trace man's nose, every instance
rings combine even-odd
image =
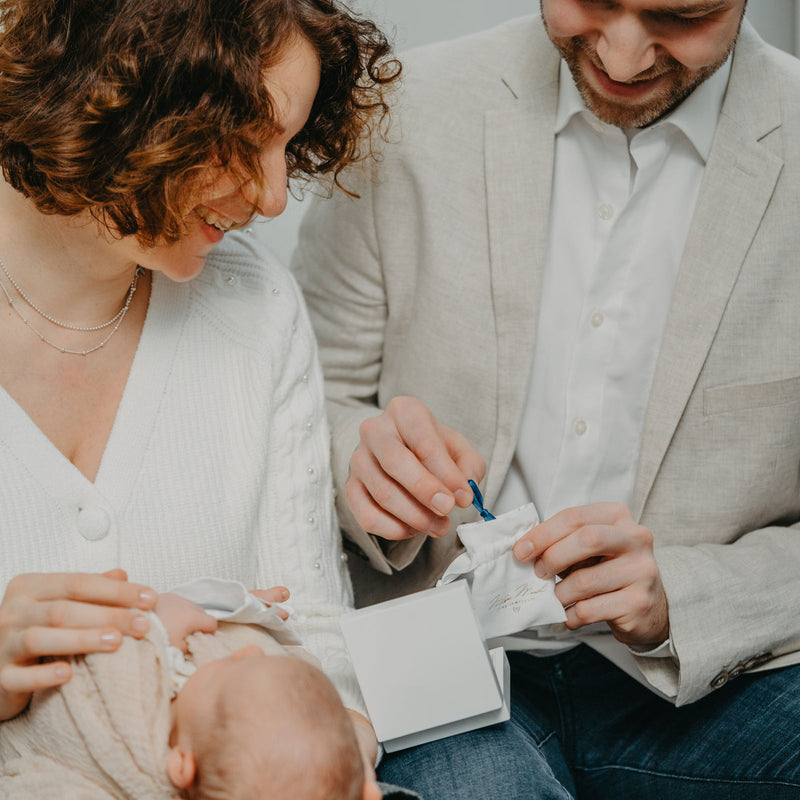
[[[651,67],[656,61],[656,44],[644,25],[633,15],[624,14],[609,21],[600,32],[595,49],[606,72],[613,81],[627,82]]]

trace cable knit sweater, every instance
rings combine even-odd
[[[0,561],[0,587],[22,572],[103,571],[121,565],[132,579],[160,590],[204,575],[235,579],[253,589],[285,584],[292,591],[293,626],[337,686],[347,706],[364,711],[339,629],[338,616],[353,601],[334,511],[329,462],[329,434],[324,414],[322,382],[314,340],[301,297],[292,276],[269,256],[255,236],[233,232],[212,252],[201,275],[189,283],[173,283],[156,272],[144,329],[96,480],[92,484],[56,449],[8,394],[0,388],[0,533],[3,557]]]

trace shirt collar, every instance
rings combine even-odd
[[[675,109],[652,126],[653,130],[666,125],[673,125],[683,132],[705,162],[709,156],[715,130],[726,92],[733,58],[729,56],[724,65],[698,87]],[[575,115],[582,114],[591,119],[596,119],[586,107],[573,79],[567,63],[562,59],[560,65],[559,90],[555,134],[560,134]]]

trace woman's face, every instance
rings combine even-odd
[[[229,173],[224,173],[209,184],[208,188],[198,193],[196,204],[185,220],[187,232],[178,242],[148,248],[140,247],[133,237],[127,237],[118,243],[131,250],[130,259],[146,268],[161,272],[174,281],[187,281],[199,274],[209,253],[222,239],[227,230],[243,227],[249,222],[253,209],[264,217],[276,217],[285,210],[287,199],[287,183],[285,149],[288,143],[302,128],[308,118],[319,87],[320,67],[318,56],[310,43],[299,36],[296,41],[287,47],[285,55],[277,65],[269,70],[266,85],[274,104],[278,132],[264,145],[260,155],[263,178],[259,186],[252,181],[242,184]]]

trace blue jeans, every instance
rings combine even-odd
[[[508,722],[385,756],[379,770],[379,779],[413,789],[426,800],[711,800],[784,800],[800,798],[800,666],[742,676],[694,704],[675,709],[584,645],[565,653],[541,658],[522,653],[509,653],[512,670],[512,718]]]

